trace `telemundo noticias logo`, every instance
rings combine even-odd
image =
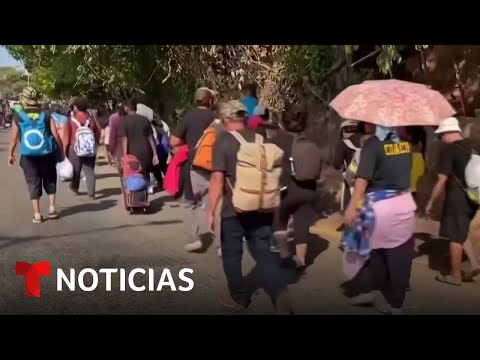
[[[91,268],[84,268],[77,273],[75,269],[71,269],[67,272],[60,268],[56,268],[56,292],[69,291],[73,292],[78,291],[88,292],[101,291],[103,289],[98,289],[100,277],[105,277],[105,287],[103,290],[109,292],[113,290],[141,292],[149,291],[152,292],[166,289],[173,291],[190,292],[194,287],[194,282],[192,278],[187,275],[193,275],[193,270],[189,268],[182,268],[178,273],[178,281],[174,280],[171,269],[166,268],[162,269],[160,276],[156,274],[154,269],[135,268],[129,271],[122,268],[101,268],[97,271]],[[25,276],[26,297],[41,298],[41,278],[51,276],[51,263],[47,261],[32,264],[25,262],[16,262],[16,275]],[[85,281],[89,279],[92,281]]]

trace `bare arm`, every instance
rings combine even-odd
[[[354,186],[354,190],[352,196],[349,206],[354,206],[352,207],[356,208],[360,201],[364,198],[368,184],[368,181],[362,178],[356,178]]]
[[[149,138],[149,142],[153,152],[154,156],[158,158],[158,156],[155,140],[152,134],[151,136],[150,134]]]
[[[56,142],[58,148],[61,152],[62,155],[61,158],[64,158],[65,154],[65,149],[61,139],[54,121],[52,120],[50,120],[50,129],[53,136]]]
[[[123,155],[127,155],[128,153],[128,138],[126,137],[122,137],[122,143],[123,151]]]
[[[438,178],[426,207],[427,213],[427,214],[430,213],[432,207],[436,200],[441,196],[445,189],[447,180],[448,180],[448,176],[443,174],[438,174]]]
[[[181,146],[185,144],[184,140],[173,135],[171,135],[170,142],[171,147],[173,147],[173,148]]]
[[[364,198],[368,184],[368,180],[361,178],[357,178],[355,181],[353,194],[347,209],[345,212],[345,223],[351,227],[354,226],[357,219],[358,213],[358,206],[361,200]]]
[[[9,165],[15,165],[15,159],[14,154],[18,141],[20,138],[20,131],[15,121],[13,121],[12,124],[11,135],[9,145],[9,157],[8,161]]]
[[[210,183],[210,199],[208,213],[214,216],[218,203],[223,195],[224,187],[225,176],[223,172],[213,172],[211,176]]]

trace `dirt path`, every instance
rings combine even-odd
[[[60,184],[58,205],[62,216],[59,220],[36,224],[31,223],[31,210],[21,169],[6,167],[8,132],[0,132],[0,172],[2,176],[0,222],[0,314],[223,314],[227,313],[217,301],[217,294],[224,285],[223,269],[213,247],[203,254],[188,254],[182,249],[186,238],[185,209],[169,205],[164,193],[153,196],[153,206],[159,211],[150,215],[129,216],[124,210],[115,170],[107,165],[97,166],[97,187],[100,198],[94,201],[88,200],[86,196],[74,196],[64,183]],[[173,292],[168,289],[157,292],[119,291],[115,275],[111,292],[105,291],[104,279],[101,275],[98,289],[92,292],[70,291],[57,292],[55,274],[42,278],[42,295],[40,299],[25,297],[25,278],[14,274],[16,261],[38,262],[50,260],[53,269],[79,269],[87,267],[96,269],[108,267],[130,269],[139,267],[155,269],[156,284],[164,267],[170,268],[176,281],[179,268],[192,267],[195,286],[191,292]],[[317,238],[314,247],[317,255],[306,276],[290,286],[296,314],[376,314],[372,309],[355,309],[346,304],[339,288],[343,278],[340,268],[341,254],[336,244]],[[413,314],[480,314],[480,287],[476,284],[467,284],[460,288],[453,288],[433,281],[434,273],[423,260],[415,263],[412,281],[413,292],[408,297],[407,305]],[[273,314],[272,307],[263,290],[257,290],[247,314]],[[253,260],[245,255],[245,275],[254,272]],[[83,182],[80,191],[86,191]]]

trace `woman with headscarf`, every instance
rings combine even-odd
[[[409,190],[412,161],[411,145],[405,141],[401,141],[397,129],[377,126],[375,134],[366,141],[362,149],[351,201],[345,212],[345,222],[347,226],[343,238],[347,254],[354,251],[366,261],[351,283],[356,294],[349,302],[353,305],[373,305],[373,290],[380,290],[387,301],[387,305],[379,310],[384,313],[399,315],[403,314],[403,307],[406,291],[409,286],[409,281],[413,256],[413,234],[415,227],[415,217],[416,205]]]

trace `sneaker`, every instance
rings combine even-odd
[[[405,315],[405,312],[403,308],[391,308],[391,315]]]
[[[185,250],[189,252],[193,252],[201,250],[203,246],[202,242],[198,240],[192,243],[186,244],[184,247]]]
[[[379,312],[386,315],[405,315],[405,311],[404,308],[393,308],[388,304],[384,304],[377,306],[376,309]]]
[[[153,195],[154,193],[154,189],[153,185],[149,185],[151,186],[148,186],[148,193],[149,195]]]
[[[366,294],[361,294],[356,296],[349,299],[348,300],[349,304],[353,306],[372,306],[374,303],[374,297],[372,293],[364,293]]]
[[[375,310],[382,314],[389,315],[392,313],[392,309],[391,307],[388,303],[384,303],[375,307]]]
[[[220,259],[222,256],[222,252],[221,248],[218,248],[217,251],[217,255]]]
[[[33,218],[33,223],[42,223],[44,220],[43,216],[40,214],[35,214]]]
[[[219,302],[224,306],[230,310],[236,312],[240,312],[246,310],[246,306],[236,302],[231,296],[230,294],[226,292],[227,293],[221,294],[218,298]]]

